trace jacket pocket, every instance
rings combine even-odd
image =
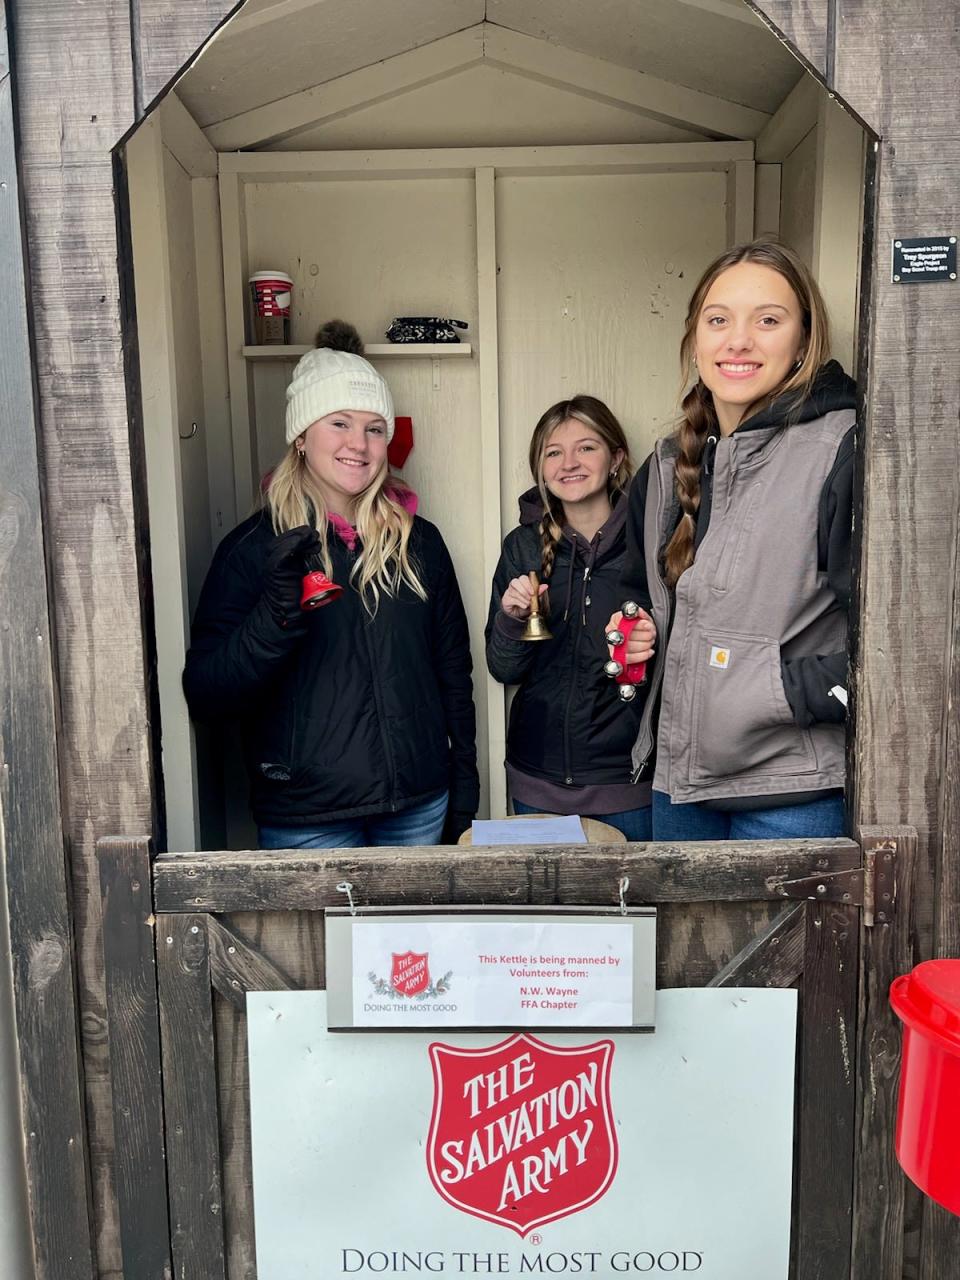
[[[723,778],[763,778],[816,772],[816,755],[809,733],[796,725],[782,685],[779,643],[771,639],[727,631],[699,632],[695,649],[690,782],[706,784]]]
[[[728,516],[724,519],[725,531],[724,542],[718,553],[715,572],[710,585],[716,592],[725,592],[731,580],[737,581],[736,572],[744,544],[751,536],[758,506],[757,499],[760,487],[758,483],[753,483],[738,501],[735,519]],[[722,523],[718,516],[717,523]]]

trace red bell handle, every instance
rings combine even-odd
[[[606,632],[606,641],[612,648],[612,657],[605,665],[604,669],[607,675],[615,679],[621,701],[631,701],[636,695],[636,687],[646,682],[646,662],[627,663],[627,648],[631,632],[639,621],[639,607],[633,602],[626,602],[623,607],[621,621],[618,627]]]

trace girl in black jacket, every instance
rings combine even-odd
[[[243,522],[219,547],[202,590],[183,678],[190,710],[198,718],[240,716],[255,819],[263,848],[328,848],[437,843],[441,836],[454,841],[475,814],[479,797],[468,629],[451,559],[436,527],[414,515],[415,495],[387,475],[387,447],[395,425],[389,387],[362,355],[362,344],[354,328],[335,321],[320,331],[317,348],[299,361],[287,391],[286,432],[288,451],[270,477],[263,510]],[[301,609],[301,583],[308,569],[320,568],[343,592],[313,612]]]
[[[486,636],[487,665],[492,675],[500,682],[520,685],[511,710],[506,761],[509,788],[516,813],[543,812],[597,817],[617,827],[631,840],[650,839],[650,787],[631,783],[630,751],[638,728],[643,695],[624,705],[613,682],[601,670],[607,655],[602,625],[619,602],[618,581],[625,552],[626,489],[632,470],[624,430],[606,405],[591,396],[579,395],[550,407],[535,427],[530,446],[530,467],[536,486],[520,498],[521,525],[507,536],[494,580]],[[530,570],[538,573],[552,639],[537,644],[521,639],[531,608]]]

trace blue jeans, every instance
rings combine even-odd
[[[640,808],[620,813],[583,815],[606,823],[621,831],[628,841],[647,842],[652,838],[651,806]],[[537,809],[517,800],[512,800],[513,810],[518,815],[539,813]]]
[[[763,840],[791,838],[826,838],[845,835],[844,803],[842,796],[829,796],[815,801],[772,808],[723,812],[706,808],[698,803],[674,804],[667,794],[653,790],[653,839],[660,841]]]
[[[259,848],[267,850],[377,847],[436,845],[439,841],[447,812],[448,792],[443,791],[418,805],[395,813],[336,820],[311,827],[259,827]]]

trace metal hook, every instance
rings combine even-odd
[[[198,428],[198,423],[195,421],[191,423],[191,429],[189,434],[185,435],[178,430],[178,435],[181,440],[188,440],[193,438],[197,434]]]
[[[337,892],[346,894],[348,901],[351,915],[354,917],[357,913],[352,894],[353,886],[351,882],[341,881],[335,887]]]
[[[625,900],[625,893],[629,887],[630,881],[629,876],[622,876],[618,883],[619,900],[620,912],[623,917],[627,914],[627,906]]]

